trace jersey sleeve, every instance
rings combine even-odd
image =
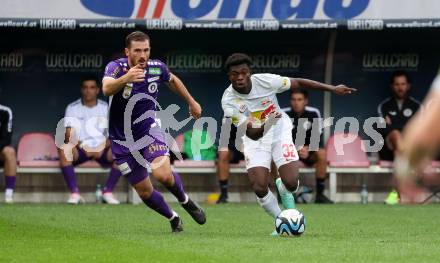
[[[290,78],[274,74],[268,74],[268,76],[271,86],[276,92],[277,93],[281,93],[290,89],[291,83]]]
[[[75,121],[74,123],[73,119],[76,118],[74,108],[69,106],[66,109],[64,119],[64,127],[75,127]]]
[[[105,69],[103,78],[105,78],[107,77],[115,79],[118,78],[119,75],[121,71],[121,68],[119,64],[114,61],[110,61],[112,62],[108,63]]]
[[[165,82],[169,82],[171,79],[171,73],[169,69],[165,63],[161,62],[161,73],[160,77],[161,81]]]
[[[230,118],[232,120],[232,124],[237,127],[246,122],[247,118],[244,114],[240,113],[238,110],[233,107],[229,105],[225,105],[224,107],[223,105],[224,117],[222,118],[226,119]]]

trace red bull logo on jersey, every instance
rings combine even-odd
[[[371,0],[353,0],[349,1],[337,0],[300,0],[296,1],[286,0],[250,0],[246,1],[242,0],[202,0],[196,1],[184,0],[81,0],[81,4],[89,10],[98,14],[112,17],[129,18],[144,18],[157,19],[161,18],[168,19],[172,18],[191,19],[197,20],[202,19],[276,19],[280,20],[299,19],[313,19],[317,17],[331,19],[350,19],[359,16],[366,10],[369,5]]]
[[[260,111],[252,112],[251,115],[257,119],[263,122],[265,121],[270,114],[275,112],[276,111],[276,107],[275,104],[271,104],[265,109]]]

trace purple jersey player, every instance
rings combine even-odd
[[[197,223],[204,224],[206,219],[203,209],[190,199],[184,191],[182,182],[178,174],[171,170],[168,148],[164,140],[164,134],[155,120],[156,99],[158,94],[158,87],[160,83],[166,83],[175,92],[185,99],[189,106],[190,114],[195,118],[199,118],[201,114],[201,107],[188,92],[182,81],[170,72],[165,64],[158,60],[149,59],[150,53],[150,39],[145,33],[138,31],[129,34],[126,38],[125,58],[114,60],[107,65],[103,80],[103,94],[110,97],[109,136],[112,143],[112,150],[115,162],[117,163],[122,174],[126,176],[145,204],[170,220],[172,232],[182,232],[182,221],[176,212],[171,209],[165,201],[161,193],[154,189],[147,172],[145,160],[152,169],[152,175],[172,193]]]

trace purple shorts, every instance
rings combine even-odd
[[[117,143],[112,140],[111,143],[111,147],[114,161],[118,165],[119,169],[123,175],[127,177],[131,185],[134,185],[138,183],[148,177],[148,170],[137,160],[144,162],[145,166],[152,162],[155,159],[162,156],[169,156],[169,150],[167,144],[166,146],[164,135],[160,128],[151,128],[149,133],[152,137],[150,142],[145,146],[139,146],[136,154],[131,152],[128,148]],[[135,157],[137,153],[138,158]]]
[[[79,147],[77,147],[78,152],[79,156],[77,160],[72,163],[74,166],[79,165],[86,162],[90,160],[94,160],[99,163],[102,167],[108,167],[112,166],[113,162],[109,161],[108,162],[107,156],[108,150],[109,152],[110,147],[106,147],[102,152],[101,156],[97,159],[94,159],[90,157],[88,157],[85,150]]]

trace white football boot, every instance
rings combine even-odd
[[[113,205],[117,205],[120,204],[120,201],[115,198],[112,192],[107,192],[103,194],[103,202],[109,204]]]
[[[81,196],[79,193],[71,193],[69,198],[67,202],[68,204],[72,204],[76,205],[81,203],[85,203],[85,201]]]
[[[13,202],[13,190],[11,189],[6,189],[5,194],[5,203],[10,204],[14,203]]]

